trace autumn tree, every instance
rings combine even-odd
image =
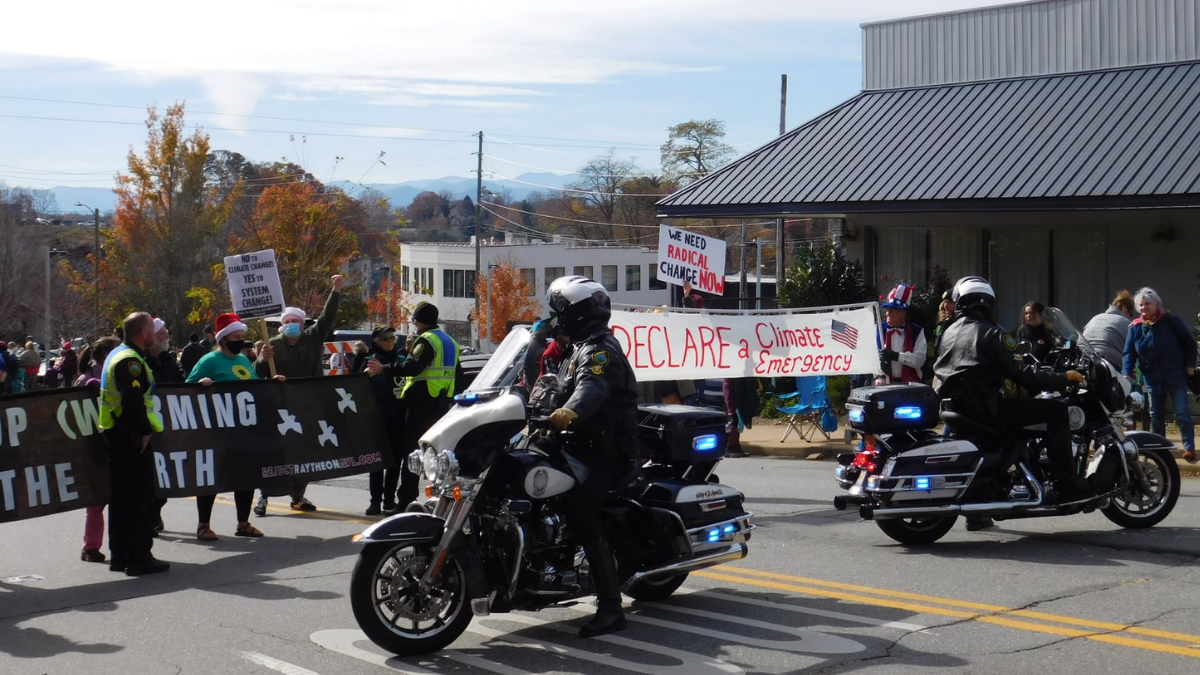
[[[117,206],[111,231],[106,234],[100,266],[102,312],[112,320],[134,310],[147,310],[165,319],[173,331],[184,334],[203,319],[198,313],[215,293],[212,270],[225,254],[223,229],[241,192],[235,184],[233,189],[214,190],[205,178],[210,138],[199,129],[187,136],[184,121],[185,105],[177,102],[162,114],[150,106],[146,122],[148,136],[143,155],[131,149],[127,156],[128,173],[119,174],[116,181]],[[91,259],[87,264],[68,267],[73,289],[92,300]]]
[[[533,287],[512,261],[504,261],[477,280],[475,286],[476,297],[480,299],[479,308],[473,316],[478,325],[480,336],[486,336],[493,344],[502,341],[505,336],[508,322],[513,321],[531,322],[536,318],[540,304]],[[488,287],[491,287],[490,304],[488,300]]]
[[[311,309],[321,307],[328,293],[330,279],[358,250],[357,237],[341,222],[351,200],[343,193],[321,194],[312,183],[295,181],[269,186],[263,190],[243,234],[231,237],[229,250],[233,254],[274,248],[285,299],[288,304]]]
[[[408,323],[412,308],[409,298],[409,294],[403,289],[399,279],[395,278],[390,282],[386,279],[380,284],[380,288],[375,295],[367,300],[366,304],[368,321],[373,325],[381,325],[402,326]]]
[[[701,121],[693,120],[672,126],[668,128],[668,139],[660,148],[662,169],[667,176],[685,185],[700,179],[728,163],[736,154],[735,149],[722,141],[725,135],[724,121],[710,119]]]

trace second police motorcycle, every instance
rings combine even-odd
[[[1054,493],[1044,435],[1035,427],[1006,433],[983,422],[945,409],[939,413],[939,398],[932,388],[924,384],[886,385],[853,389],[846,405],[851,427],[863,437],[858,452],[840,454],[834,477],[847,494],[835,497],[834,506],[841,511],[856,506],[862,518],[874,521],[887,536],[904,544],[932,544],[950,531],[959,515],[989,517],[995,520],[1070,515],[1100,510],[1107,519],[1124,528],[1149,528],[1169,516],[1180,494],[1180,474],[1169,440],[1149,432],[1125,430],[1145,402],[1129,380],[1096,352],[1061,310],[1047,307],[1042,317],[1056,344],[1041,366],[1062,374],[1071,369],[1084,374],[1085,382],[1066,391],[1042,392],[1038,397],[1059,399],[1069,410],[1074,469],[1095,494],[1069,502]],[[950,435],[934,431],[944,421]]]
[[[565,451],[565,435],[548,424],[547,415],[562,403],[556,376],[542,376],[530,395],[517,383],[529,334],[522,326],[510,332],[467,391],[456,396],[454,407],[422,436],[419,449],[408,456],[409,468],[428,479],[427,499],[404,513],[375,523],[354,539],[363,546],[351,578],[351,605],[358,625],[375,644],[397,655],[425,654],[445,648],[463,633],[474,616],[568,605],[592,595],[594,588],[582,547],[573,539],[568,494],[585,468]],[[714,471],[727,446],[727,424],[724,412],[684,406],[646,405],[639,407],[640,466],[605,503],[605,525],[624,593],[636,600],[662,600],[678,589],[691,571],[745,558],[753,526],[739,490],[719,483]]]

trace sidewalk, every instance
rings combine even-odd
[[[755,418],[752,427],[742,432],[740,442],[743,450],[751,456],[783,457],[812,460],[834,460],[839,453],[857,450],[858,436],[848,436],[849,427],[841,426],[835,431],[830,433],[828,441],[818,431],[811,442],[802,439],[793,430],[784,442],[779,442],[786,428],[784,420]],[[1167,436],[1176,446],[1174,454],[1183,475],[1200,476],[1200,463],[1192,465],[1181,459],[1183,453],[1179,432],[1173,426],[1169,426]]]

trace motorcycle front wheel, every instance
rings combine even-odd
[[[888,536],[897,542],[908,545],[926,545],[934,543],[951,530],[958,516],[942,516],[940,517],[906,518],[885,519],[875,521],[877,526]]]
[[[1174,457],[1164,450],[1156,448],[1145,448],[1140,450],[1138,464],[1145,477],[1143,481],[1137,478],[1132,465],[1129,471],[1134,482],[1123,494],[1112,498],[1110,505],[1102,509],[1102,513],[1112,522],[1122,527],[1132,529],[1149,528],[1159,523],[1171,513],[1179,497],[1181,485],[1180,471]]]
[[[467,595],[467,576],[461,556],[450,553],[439,574],[427,589],[421,589],[419,582],[431,561],[433,545],[426,542],[409,543],[368,545],[361,553],[352,574],[351,585],[351,605],[357,623],[370,640],[385,650],[401,656],[427,654],[441,650],[458,638],[466,629],[472,618]]]

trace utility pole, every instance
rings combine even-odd
[[[777,306],[780,291],[786,271],[785,224],[785,218],[777,218],[776,223],[776,290]],[[781,100],[779,133],[781,137],[786,131],[787,74],[783,74],[781,84]]]
[[[478,135],[477,168],[477,196],[475,206],[475,277],[476,285],[480,278],[481,270],[481,253],[480,249],[481,241],[482,210],[480,201],[482,197],[482,166],[483,132],[479,130]],[[480,300],[473,287],[472,292],[475,297],[475,324],[476,330],[475,349],[480,350],[480,339],[479,320]]]
[[[99,304],[100,302],[100,291],[99,287],[100,271],[99,216],[99,210],[97,207],[94,211],[94,220],[93,224],[94,234],[94,311],[95,336],[94,339],[98,339],[101,333]]]
[[[741,222],[739,252],[739,309],[745,309],[745,299],[748,295],[748,289],[746,269],[746,241],[747,225],[744,219]]]
[[[53,343],[51,321],[51,255],[53,251],[50,246],[45,246],[45,336],[43,345],[44,353],[44,357],[45,373],[48,374],[50,369],[50,356],[51,346]]]
[[[761,237],[756,237],[757,264],[756,265],[756,304],[756,309],[762,310],[762,260],[763,242]]]

